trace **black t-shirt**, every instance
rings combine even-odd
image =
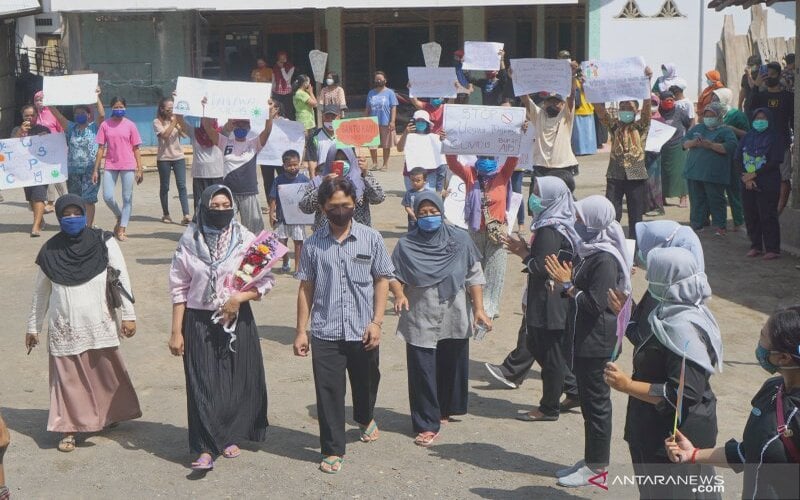
[[[554,228],[548,226],[536,229],[536,235],[529,255],[524,262],[527,267],[528,277],[526,320],[529,327],[540,329],[555,330],[563,330],[565,326],[568,303],[568,299],[562,296],[562,287],[555,287],[551,291],[548,285],[549,275],[545,269],[545,256],[550,255],[557,255],[561,261],[572,261],[573,250],[569,240]]]
[[[793,130],[794,116],[794,94],[785,90],[781,90],[777,92],[763,91],[754,91],[752,94],[752,103],[748,106],[751,120],[756,109],[761,108],[765,108],[769,109],[773,116],[773,124],[777,133],[783,139],[785,149],[791,144],[791,131]]]

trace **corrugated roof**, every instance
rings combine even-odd
[[[718,11],[720,11],[728,7],[739,6],[745,9],[757,4],[766,4],[767,6],[782,2],[793,2],[796,0],[711,0],[708,5],[708,8],[712,8]]]

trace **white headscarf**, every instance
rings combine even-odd
[[[581,200],[576,203],[576,211],[587,228],[599,232],[596,236],[588,241],[580,241],[578,247],[578,254],[581,258],[585,258],[598,252],[603,251],[610,253],[616,258],[623,272],[623,282],[619,284],[625,293],[630,293],[632,289],[630,274],[633,263],[633,256],[629,254],[626,244],[624,231],[620,225],[615,219],[615,210],[611,202],[603,196],[594,195]]]
[[[687,87],[686,81],[682,78],[677,76],[677,66],[673,63],[664,63],[663,67],[667,74],[661,76],[657,80],[659,92],[663,92],[668,91],[670,87],[677,85],[683,89]]]

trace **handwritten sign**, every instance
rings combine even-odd
[[[251,124],[265,121],[268,116],[268,100],[271,93],[271,84],[267,83],[231,81],[220,81],[183,77],[178,77],[173,111],[177,114],[215,118],[221,121],[229,119],[249,119]],[[201,105],[203,98],[207,99],[206,106]]]
[[[613,60],[591,60],[583,62],[581,66],[584,78],[583,87],[588,102],[597,103],[630,100],[641,100],[650,98],[650,86],[649,78],[644,75],[645,63],[642,57],[631,57]]]
[[[516,156],[519,154],[522,135],[522,125],[525,121],[526,109],[518,107],[482,106],[445,104],[443,127],[446,133],[446,137],[443,141],[442,151],[447,154],[462,154]]]
[[[530,172],[533,168],[533,149],[536,135],[534,128],[530,123],[526,130],[522,132],[517,168]]]
[[[503,50],[505,44],[494,42],[486,42],[466,41],[464,44],[464,56],[462,62],[462,66],[463,70],[477,70],[496,71],[500,69],[500,56],[499,52]]]
[[[308,184],[306,183],[296,183],[294,184],[282,184],[278,186],[278,193],[285,222],[292,225],[310,225],[314,223],[315,214],[305,214],[300,210],[299,205],[302,199]]]
[[[380,145],[380,131],[377,117],[365,117],[361,118],[344,119],[334,120],[333,125],[337,148],[356,147],[376,147]]]
[[[325,77],[325,70],[328,57],[327,53],[317,50],[311,50],[309,53],[309,59],[314,77],[316,82],[322,82]]]
[[[433,170],[447,163],[441,152],[441,141],[438,135],[434,134],[422,134],[412,133],[407,136],[404,150],[406,167],[409,171],[414,168],[419,167],[429,170]]]
[[[67,145],[64,133],[0,140],[0,189],[10,189],[40,185],[46,185],[66,181],[68,172],[67,165]]]
[[[421,45],[423,56],[425,62],[425,66],[431,68],[435,68],[439,66],[442,49],[441,45],[435,42],[430,42]]]
[[[455,72],[455,68],[438,68],[416,67],[408,67],[409,97],[437,98],[455,98],[457,95],[457,77]]]
[[[305,130],[303,124],[286,119],[275,119],[267,142],[258,154],[257,161],[259,165],[283,165],[282,157],[283,153],[289,150],[294,150],[298,152],[302,158],[305,146]]]
[[[88,74],[83,74],[60,76],[47,76],[43,77],[43,100],[44,105],[69,105],[88,104],[95,103],[97,99],[96,89],[98,85],[98,76],[95,72]]]
[[[570,94],[572,85],[572,69],[569,61],[564,59],[552,59],[528,58],[524,59],[510,59],[515,96],[527,95],[543,91],[558,93],[565,97]]]
[[[645,150],[652,152],[660,152],[665,143],[672,138],[677,128],[655,120],[651,120],[650,127],[646,141]]]
[[[466,186],[463,180],[456,176],[452,176],[448,187],[449,193],[444,202],[444,213],[445,217],[451,224],[464,229],[468,229],[465,219]],[[506,214],[507,219],[510,223],[508,226],[508,234],[511,235],[513,230],[511,222],[516,221],[516,215],[522,202],[523,194],[510,192],[509,208]],[[459,159],[464,164],[469,164]]]

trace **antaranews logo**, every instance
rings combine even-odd
[[[724,493],[724,477],[720,475],[676,474],[654,474],[644,475],[634,474],[626,475],[610,474],[606,470],[587,479],[589,483],[602,489],[608,491],[610,486],[642,486],[667,487],[684,486],[691,489],[691,493]]]

